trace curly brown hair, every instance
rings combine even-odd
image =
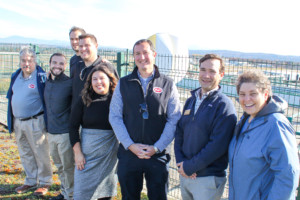
[[[83,89],[81,93],[83,102],[87,107],[92,103],[92,94],[94,94],[95,93],[92,87],[92,76],[95,72],[100,71],[104,73],[108,76],[110,82],[109,93],[112,95],[116,87],[118,80],[116,76],[114,74],[110,69],[112,69],[114,68],[111,63],[106,62],[102,62],[98,64],[91,70],[91,71],[88,76]]]
[[[240,75],[239,76],[236,83],[236,88],[238,95],[242,84],[245,83],[254,83],[258,89],[259,89],[263,92],[266,90],[270,91],[269,92],[269,97],[272,96],[272,90],[270,81],[268,78],[262,71],[258,70],[246,70]]]

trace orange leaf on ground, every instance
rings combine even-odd
[[[11,180],[8,178],[6,178],[5,181],[7,183],[11,183]]]

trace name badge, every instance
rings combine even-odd
[[[185,110],[184,113],[184,115],[189,115],[191,111],[190,108],[189,110]]]

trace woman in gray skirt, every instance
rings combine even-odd
[[[112,68],[109,63],[100,63],[92,69],[88,77],[83,90],[82,91],[82,97],[78,99],[76,103],[72,109],[70,123],[70,140],[74,150],[76,169],[75,167],[74,184],[74,200],[79,200],[102,199],[102,200],[111,199],[111,197],[116,195],[117,179],[116,174],[117,156],[118,142],[108,120],[109,110],[109,106],[113,92],[117,83],[117,79],[109,69]],[[80,125],[81,127],[81,133],[79,137],[79,134]]]

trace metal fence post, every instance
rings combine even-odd
[[[40,51],[39,50],[39,46],[37,45],[30,44],[30,47],[35,51],[36,55],[36,62],[39,63],[40,63],[40,58],[39,57]]]
[[[122,65],[124,64],[125,58],[124,52],[117,52],[117,70],[120,77],[124,76],[122,73]]]
[[[127,68],[129,65],[128,61],[129,59],[129,53],[127,49],[126,53],[124,52],[117,52],[117,70],[119,74],[120,77],[122,77],[126,75],[127,75]]]

